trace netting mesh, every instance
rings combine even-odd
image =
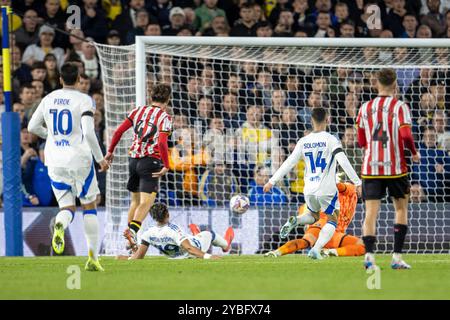
[[[411,226],[406,245],[407,252],[449,252],[450,228],[450,163],[447,152],[450,148],[450,139],[446,119],[449,101],[449,53],[447,48],[299,47],[159,45],[146,45],[146,87],[149,91],[155,83],[163,82],[171,85],[173,91],[169,113],[173,115],[174,128],[169,147],[171,171],[161,182],[159,200],[169,204],[178,222],[184,225],[196,221],[201,225],[221,229],[232,223],[238,230],[237,243],[232,252],[255,253],[274,248],[281,244],[278,234],[280,227],[303,201],[303,165],[302,161],[271,194],[262,194],[262,186],[293,149],[297,140],[310,131],[310,109],[316,106],[326,106],[331,110],[332,122],[329,129],[341,138],[346,153],[359,173],[363,154],[357,145],[354,125],[359,106],[364,102],[376,97],[375,72],[383,67],[394,67],[397,71],[399,89],[398,96],[410,104],[414,123],[413,132],[422,152],[422,163],[411,167],[412,175]],[[135,104],[135,46],[114,47],[96,44],[101,63],[105,100],[107,140]],[[129,194],[126,190],[128,174],[128,152],[131,132],[122,139],[115,152],[115,160],[107,179],[107,200],[108,222],[104,247],[106,254],[116,254],[125,247],[120,235],[126,226]],[[378,252],[387,252],[393,248],[393,208],[386,198],[378,225]],[[228,213],[227,202],[236,192],[248,195],[253,209],[241,217]],[[347,232],[360,236],[363,209],[358,205],[357,213]],[[291,234],[291,238],[303,234],[300,228]]]

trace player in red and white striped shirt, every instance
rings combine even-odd
[[[420,156],[415,147],[411,129],[411,120],[409,108],[404,102],[395,98],[397,87],[397,79],[395,69],[383,69],[379,72],[377,81],[378,97],[362,105],[359,111],[357,119],[358,133],[358,144],[366,150],[362,167],[363,197],[365,201],[366,213],[363,228],[363,239],[366,249],[365,268],[375,268],[375,262],[373,254],[376,237],[376,222],[382,198],[386,195],[386,189],[392,198],[396,212],[394,230],[394,253],[391,267],[395,269],[410,269],[409,265],[402,260],[401,254],[407,230],[408,216],[407,210],[410,186],[408,176],[408,170],[404,152],[405,147],[411,151],[413,161],[420,162]]]
[[[120,126],[116,129],[111,142],[105,159],[112,161],[114,149],[120,140],[124,132],[133,127],[134,132],[132,145],[129,150],[129,177],[127,188],[131,193],[131,201],[130,208],[128,212],[128,229],[125,230],[124,235],[132,249],[136,249],[136,244],[137,240],[136,235],[148,213],[150,208],[154,204],[157,194],[159,177],[163,176],[169,171],[168,138],[172,129],[172,120],[165,110],[169,102],[171,91],[170,85],[160,84],[153,88],[151,97],[152,103],[150,106],[137,107],[131,111],[127,117]]]

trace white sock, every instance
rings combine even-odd
[[[373,261],[375,260],[374,257],[373,253],[366,253],[365,256],[365,261],[375,262]]]
[[[226,249],[228,246],[228,244],[226,240],[221,236],[216,233],[213,234],[215,234],[215,238],[212,242],[212,245],[218,247],[223,248],[221,249]]]
[[[319,234],[319,236],[314,246],[314,248],[320,251],[331,239],[334,233],[336,228],[334,224],[328,223],[326,223],[322,228]]]
[[[97,215],[95,214],[89,213],[91,214],[84,214],[84,226],[85,234],[87,241],[89,256],[95,260],[97,260],[98,254],[97,250],[98,242],[98,222]]]
[[[64,210],[59,211],[57,215],[55,220],[55,224],[60,222],[65,230],[69,225],[73,219],[74,213],[71,211],[67,209],[62,209]]]
[[[316,220],[310,213],[307,213],[297,216],[297,224],[300,225],[305,225],[314,223]]]

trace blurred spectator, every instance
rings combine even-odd
[[[256,33],[256,28],[254,16],[254,7],[249,3],[244,3],[240,8],[240,18],[232,28],[230,32],[230,36],[236,36],[240,37],[249,36],[254,36]]]
[[[117,46],[121,44],[121,41],[119,33],[117,30],[110,30],[107,37],[107,41],[106,41],[108,45],[113,45]],[[159,25],[158,26],[159,28]]]
[[[35,106],[35,90],[33,86],[29,83],[28,83],[26,84],[25,84],[20,87],[19,98],[21,104],[24,105],[25,109],[26,118],[28,119],[31,117],[33,110]]]
[[[206,28],[210,27],[210,24],[213,18],[217,16],[222,16],[226,17],[225,11],[217,7],[218,0],[204,0],[202,5],[195,10],[196,19],[193,26],[201,32],[203,32]]]
[[[421,157],[420,163],[413,165],[412,181],[419,182],[431,202],[438,202],[449,201],[450,195],[449,188],[450,184],[448,182],[450,178],[450,163],[448,155],[444,151],[437,148],[437,134],[435,128],[431,127],[427,127],[424,131],[422,140],[420,144],[419,150]]]
[[[420,25],[417,30],[416,37],[419,38],[432,38],[432,31],[430,27],[426,25]]]
[[[21,124],[25,123],[25,107],[22,103],[18,102],[17,102],[13,104],[12,109],[13,112],[17,112],[19,114],[20,122]],[[3,109],[2,111],[4,111]]]
[[[38,42],[39,38],[38,34],[39,30],[37,22],[38,18],[37,11],[30,9],[25,12],[22,22],[22,26],[14,32],[16,43],[22,51],[23,52],[27,46],[31,44],[35,44]]]
[[[280,135],[280,139],[281,145],[285,150],[287,154],[289,150],[289,143],[295,143],[295,145],[302,135],[305,128],[297,121],[297,112],[295,108],[291,107],[287,107],[283,109],[281,117]]]
[[[296,31],[300,31],[301,28],[305,28],[306,26],[306,20],[309,13],[309,7],[308,0],[294,0],[292,4],[293,10],[293,21],[294,19],[293,29]]]
[[[415,120],[416,127],[413,127],[414,132],[422,132],[423,128],[429,126],[432,119],[434,113],[436,109],[436,100],[435,96],[430,93],[425,93],[420,96],[419,106],[418,110],[412,110],[413,119]]]
[[[205,30],[202,34],[204,36],[225,36],[229,35],[230,31],[230,28],[227,21],[226,17],[222,16],[217,16],[213,18],[211,22],[211,26]]]
[[[165,26],[162,31],[162,34],[172,36],[177,35],[178,31],[179,32],[186,22],[186,18],[184,10],[180,7],[175,7],[170,10],[169,21],[170,19],[170,25]]]
[[[224,126],[227,128],[235,129],[239,128],[242,124],[244,122],[242,118],[243,114],[239,109],[238,101],[237,96],[231,93],[223,95],[222,99],[223,99],[221,107],[222,107],[222,112],[220,113],[222,117],[224,122]]]
[[[355,27],[354,23],[350,20],[348,20],[346,21],[341,23],[340,26],[340,37],[348,38],[352,38],[355,37]]]
[[[361,170],[362,163],[364,155],[363,149],[359,148],[357,144],[357,134],[356,130],[354,126],[346,126],[344,132],[342,139],[341,138],[343,148],[350,162],[357,173],[360,174]]]
[[[418,77],[421,71],[417,68],[411,67],[409,68],[402,68],[397,70],[397,83],[401,93],[406,93],[412,81]],[[411,58],[411,54],[407,48],[401,47],[403,48],[394,48],[394,58],[396,63],[401,64],[408,64]]]
[[[402,24],[404,31],[402,35],[403,38],[415,38],[418,25],[418,23],[417,19],[415,15],[411,13],[408,13],[404,15]]]
[[[159,24],[155,22],[150,22],[147,26],[145,31],[145,35],[148,36],[160,36],[162,32]]]
[[[408,13],[405,6],[405,0],[392,0],[391,5],[392,6],[384,21],[384,27],[388,29],[393,33],[394,37],[401,37],[404,32],[404,29],[402,24],[404,16]]]
[[[26,63],[31,66],[35,61],[43,61],[46,54],[50,52],[54,54],[57,59],[58,65],[60,68],[64,61],[64,50],[58,47],[54,47],[52,45],[55,35],[54,29],[44,25],[39,29],[39,42],[36,44],[32,44],[27,47],[23,55],[22,60],[25,64]],[[53,0],[46,0],[51,1]]]
[[[315,21],[315,26],[312,35],[315,37],[334,37],[335,34],[333,29],[331,27],[331,20],[330,15],[329,13],[325,11],[320,11],[322,12],[318,12],[317,17]]]
[[[428,92],[428,89],[431,85],[431,81],[433,77],[433,70],[429,68],[421,68],[419,72],[418,78],[413,81],[410,86],[405,95],[406,100],[410,103],[411,110],[419,110],[419,106],[420,98],[422,94]],[[413,113],[413,117],[417,118],[419,116]]]
[[[230,169],[228,169],[225,164],[213,162],[203,174],[201,178],[199,186],[200,194],[200,198],[204,205],[211,207],[220,206],[224,206],[234,194],[236,194],[240,192],[237,180]]]
[[[59,70],[57,66],[57,62],[56,57],[52,54],[50,53],[46,55],[44,59],[44,63],[46,70],[45,84],[47,85],[47,92],[55,90],[61,88]]]
[[[128,31],[126,39],[128,45],[129,44],[134,44],[135,42],[135,37],[144,35],[146,28],[148,25],[150,20],[148,12],[144,9],[140,9],[136,11],[136,27]]]
[[[33,142],[33,138],[32,134],[28,132],[25,124],[22,124],[22,127],[20,136],[21,142],[20,140],[21,146],[21,157],[20,161],[22,172],[22,177],[24,174],[38,155],[37,151]],[[28,201],[29,205],[39,205],[39,200],[35,194],[33,193],[30,194],[30,187],[27,192],[25,185],[27,185],[27,181],[23,178],[22,179],[24,200]],[[33,177],[32,175],[28,175],[27,178]]]
[[[293,28],[294,22],[293,13],[289,10],[282,10],[279,15],[279,17],[274,29],[274,33],[276,36],[285,37],[289,37],[293,35]]]
[[[82,42],[82,53],[80,57],[84,64],[85,70],[85,74],[90,78],[96,79],[99,78],[100,74],[100,66],[98,60],[96,56],[96,50],[91,38],[86,38],[87,41]]]
[[[427,200],[426,196],[422,187],[419,183],[414,183],[411,185],[410,192],[410,199],[411,203],[420,203],[427,202]]]
[[[353,92],[348,92],[345,96],[343,104],[339,103],[337,104],[337,108],[333,108],[331,113],[333,117],[333,125],[337,125],[337,130],[338,128],[339,133],[342,133],[347,125],[355,125],[355,120],[357,116],[358,109],[361,104],[361,102],[357,94]]]
[[[28,83],[32,81],[30,65],[22,62],[21,55],[21,51],[18,46],[13,46],[11,49],[12,62],[11,66],[12,78],[13,94],[16,98],[15,92],[16,94],[19,90],[20,86],[25,83]],[[3,76],[1,80],[3,82]]]
[[[45,0],[45,3],[44,7],[38,7],[42,10],[38,14],[41,19],[48,25],[54,27],[50,29],[54,30],[53,28],[57,28],[64,30],[65,25],[67,20],[67,15],[62,9],[60,5],[60,0]],[[53,33],[54,39],[54,47],[63,47],[65,41],[64,40],[65,36],[61,33],[57,34]]]
[[[31,69],[32,81],[35,80],[42,81],[44,84],[45,88],[44,90],[48,93],[51,89],[49,85],[46,81],[47,75],[47,69],[45,63],[40,61],[37,61],[32,64]]]
[[[81,56],[82,52],[82,46],[83,40],[85,36],[82,30],[80,29],[71,29],[70,31],[71,37],[70,35],[69,40],[71,47],[66,52],[66,59],[78,58]]]
[[[129,0],[128,5],[123,8],[121,14],[113,21],[112,25],[112,29],[117,30],[121,38],[121,44],[128,44],[127,39],[128,30],[132,30],[137,27],[136,15],[138,10],[144,9],[145,4],[145,0]]]
[[[428,8],[428,13],[421,17],[421,24],[429,26],[435,38],[436,37],[440,37],[444,34],[446,26],[445,23],[445,16],[440,11],[440,0],[426,0],[426,4]]]
[[[108,30],[108,22],[106,18],[106,14],[98,0],[83,0],[83,6],[81,6],[81,29],[84,33],[86,37],[91,37],[97,42],[103,43],[105,41]]]
[[[438,147],[441,148],[446,151],[450,151],[450,133],[447,113],[442,110],[436,110],[434,113],[432,121],[432,125],[435,129],[437,134],[437,139]]]
[[[172,1],[168,0],[153,0],[149,1],[146,1],[146,9],[154,19],[156,19],[159,23],[161,27],[162,28],[166,28],[165,27],[170,25],[170,18],[169,20],[170,12],[171,8],[172,10],[173,4],[172,6]]]
[[[79,82],[77,84],[77,89],[83,93],[88,94],[91,86],[91,82],[89,77],[84,73],[83,72],[80,76]]]
[[[257,37],[272,37],[273,33],[273,30],[271,24],[267,21],[260,21],[262,22],[258,22],[255,26],[255,32]]]
[[[33,80],[31,83],[31,84],[35,90],[35,104],[38,106],[42,99],[45,95],[44,87],[44,83],[42,81],[38,80]]]
[[[278,186],[274,186],[269,193],[264,193],[263,187],[268,181],[271,176],[270,168],[262,166],[257,166],[254,173],[254,180],[251,182],[249,191],[248,196],[251,204],[257,206],[263,206],[279,204],[284,204],[288,202],[288,198],[285,194]]]

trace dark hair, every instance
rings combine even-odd
[[[254,4],[252,3],[246,2],[242,4],[240,8],[240,10],[243,9],[253,9]]]
[[[42,69],[46,70],[46,67],[44,62],[40,61],[36,61],[31,65],[31,69],[32,71],[38,69]]]
[[[76,64],[72,63],[65,63],[61,68],[61,70],[60,75],[65,85],[74,85],[77,81],[79,73],[78,72],[78,68]]]
[[[397,80],[397,76],[395,70],[391,68],[384,68],[379,71],[378,74],[377,78],[379,83],[384,86],[389,86],[393,85],[396,81]]]
[[[91,79],[89,77],[89,76],[84,73],[81,73],[80,76],[80,78],[87,80]]]
[[[20,86],[19,93],[20,94],[22,94],[25,88],[28,89],[30,89],[35,90],[35,89],[32,85],[32,84],[27,82]]]
[[[162,221],[163,223],[169,213],[168,209],[166,205],[162,203],[155,203],[150,209],[150,214],[154,220],[161,223]]]
[[[171,94],[171,88],[169,85],[165,84],[158,84],[153,87],[151,95],[151,99],[153,102],[166,103],[168,102]]]
[[[316,107],[312,109],[311,114],[312,119],[317,123],[321,123],[325,121],[328,114],[328,111],[323,107]]]

